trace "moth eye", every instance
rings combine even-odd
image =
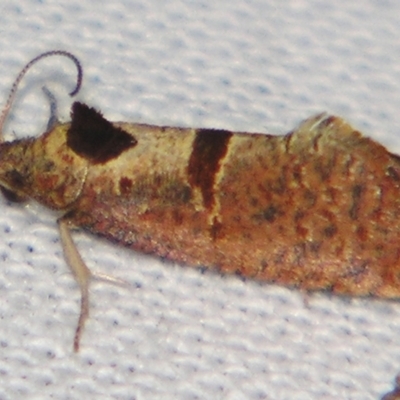
[[[1,191],[4,197],[9,201],[19,203],[23,202],[27,200],[27,198],[12,191],[2,186],[0,186]]]
[[[12,169],[5,174],[5,178],[7,182],[8,182],[10,186],[16,189],[23,188],[25,185],[25,179],[23,175],[18,170],[14,169]]]

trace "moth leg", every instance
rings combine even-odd
[[[110,284],[121,287],[128,288],[132,286],[128,281],[119,278],[104,274],[96,272],[91,272],[91,276],[94,280]]]
[[[53,93],[45,86],[43,86],[42,89],[43,92],[46,96],[49,102],[50,108],[50,115],[49,120],[47,124],[47,131],[51,130],[53,127],[59,124],[58,116],[58,112],[57,101]]]
[[[75,332],[73,348],[75,352],[79,352],[80,339],[83,331],[84,325],[89,315],[89,285],[92,277],[92,273],[85,264],[81,257],[75,244],[73,241],[70,230],[70,222],[66,219],[60,218],[58,221],[61,241],[66,261],[72,272],[80,288],[81,294],[81,305],[80,314],[77,327]]]

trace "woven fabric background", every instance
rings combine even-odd
[[[400,372],[400,303],[361,299],[341,299],[323,294],[312,295],[306,300],[298,291],[190,269],[131,252],[82,233],[73,234],[86,262],[94,270],[125,279],[132,285],[127,289],[96,283],[91,287],[91,317],[83,336],[81,353],[72,354],[72,340],[79,309],[79,292],[62,256],[56,222],[57,214],[34,204],[12,204],[0,198],[0,400],[23,399],[119,399],[123,400],[166,399],[286,400],[330,399],[375,400],[391,389],[396,374]],[[33,57],[52,48],[72,51],[84,65],[84,85],[77,98],[101,110],[111,120],[284,134],[315,112],[325,111],[342,116],[356,127],[400,154],[399,114],[400,106],[400,3],[393,0],[327,1],[319,0],[237,0],[228,2],[199,0],[116,0],[111,2],[38,0],[2,1],[0,5],[0,93],[4,105],[11,83],[22,66]],[[69,61],[53,57],[35,66],[24,81],[5,129],[7,139],[37,135],[45,129],[49,105],[39,89],[46,84],[59,98],[60,118],[68,121],[71,100],[66,93],[74,86],[75,70]]]

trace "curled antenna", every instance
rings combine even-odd
[[[81,65],[78,59],[72,54],[66,51],[60,50],[54,50],[43,53],[36,57],[26,64],[18,75],[13,84],[11,88],[10,93],[5,106],[2,111],[0,118],[0,136],[2,133],[4,124],[9,112],[15,98],[16,92],[19,85],[22,79],[33,64],[44,58],[52,56],[63,56],[71,59],[74,63],[77,69],[77,82],[75,87],[73,91],[69,93],[71,97],[75,95],[79,92],[81,86],[83,73]],[[2,139],[0,137],[0,142]]]

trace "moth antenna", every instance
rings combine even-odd
[[[4,123],[7,118],[12,105],[19,85],[21,81],[30,68],[38,61],[51,56],[63,56],[68,58],[73,61],[77,69],[77,79],[75,89],[69,93],[71,97],[75,95],[79,92],[81,86],[83,73],[82,67],[78,59],[74,55],[69,52],[61,50],[54,50],[52,51],[45,52],[34,58],[24,66],[18,75],[13,84],[10,91],[6,104],[3,109],[1,113],[0,120],[0,141],[3,141],[2,135]]]
[[[56,99],[54,95],[47,87],[43,86],[42,90],[48,99],[49,100],[50,110],[50,115],[46,130],[48,131],[54,127],[57,123],[59,123],[57,115],[58,115],[57,103]]]

